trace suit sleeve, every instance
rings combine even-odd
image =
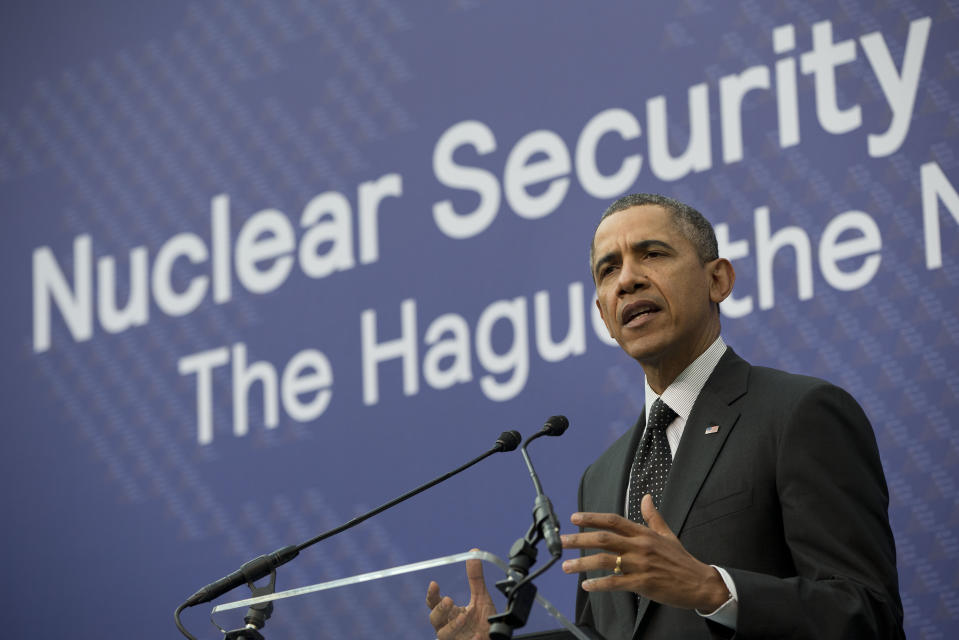
[[[589,593],[583,590],[581,585],[585,577],[585,573],[578,574],[575,610],[575,622],[577,626],[591,637],[600,638],[599,634],[595,631],[591,609],[589,603]],[[579,511],[584,511],[583,489],[586,475],[589,471],[588,467],[582,477],[580,483],[578,495],[577,507]],[[581,555],[585,555],[586,550],[581,550]],[[585,530],[580,526],[580,532]]]
[[[798,575],[787,579],[728,567],[739,592],[738,638],[809,638],[824,639],[855,638],[893,639],[904,638],[895,559],[895,547],[887,516],[888,494],[873,431],[865,414],[852,397],[835,386],[822,384],[804,394],[786,420],[779,440],[776,478],[786,540]]]

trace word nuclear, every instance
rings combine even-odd
[[[305,206],[299,221],[304,231],[297,245],[294,228],[286,214],[275,209],[264,209],[250,216],[239,230],[231,253],[229,196],[222,194],[211,199],[211,238],[210,247],[198,234],[185,232],[174,235],[160,247],[148,269],[149,255],[145,245],[130,250],[130,289],[125,305],[120,309],[117,292],[116,258],[105,255],[97,260],[97,318],[104,332],[115,333],[148,323],[151,292],[155,305],[168,316],[183,316],[192,312],[205,300],[211,288],[213,301],[219,305],[232,299],[231,255],[238,281],[251,293],[265,294],[283,285],[297,260],[302,271],[311,278],[323,278],[334,272],[356,267],[353,212],[348,199],[337,191],[327,191],[312,198]],[[91,235],[83,234],[74,239],[72,289],[50,246],[37,248],[33,254],[33,344],[35,353],[49,350],[51,342],[51,302],[58,308],[73,339],[79,343],[93,337],[93,251]],[[360,184],[357,193],[358,254],[360,264],[373,264],[379,260],[378,215],[382,199],[402,196],[402,177],[394,173]],[[191,273],[184,284],[176,265],[188,271],[209,262],[209,273]]]

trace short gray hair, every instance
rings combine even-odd
[[[718,258],[718,245],[713,227],[709,221],[696,209],[677,200],[659,194],[643,193],[625,195],[617,200],[606,209],[597,225],[597,229],[603,220],[616,213],[633,207],[645,205],[658,205],[670,212],[673,223],[694,247],[699,258],[704,264]],[[591,239],[590,250],[590,270],[592,270],[594,244]]]

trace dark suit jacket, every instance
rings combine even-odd
[[[728,349],[705,385],[690,414],[669,475],[661,513],[687,550],[700,561],[728,569],[736,585],[740,602],[736,638],[874,639],[904,637],[893,539],[887,516],[888,494],[873,431],[862,409],[848,393],[822,380],[750,365]],[[731,637],[730,631],[694,613],[641,599],[638,606],[631,592],[589,593],[578,591],[577,622],[611,640]],[[642,415],[637,425],[617,441],[586,470],[580,486],[579,508],[584,511],[623,513],[629,468],[646,420]],[[714,434],[704,433],[712,424],[720,427]]]

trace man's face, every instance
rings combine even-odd
[[[601,222],[594,237],[592,271],[597,290],[597,306],[610,334],[628,354],[643,364],[678,369],[677,374],[711,344],[719,332],[719,322],[714,305],[725,296],[715,282],[715,261],[703,265],[692,245],[672,221],[670,212],[658,205],[640,205],[613,214]]]

